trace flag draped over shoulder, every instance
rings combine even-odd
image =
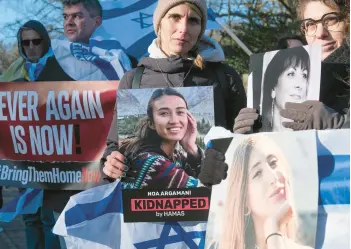
[[[68,41],[65,37],[60,37],[51,41],[52,47],[56,58],[63,70],[73,79],[82,81],[85,80],[91,81],[92,80],[120,80],[123,76],[125,72],[131,70],[131,63],[124,50],[116,38],[107,33],[102,25],[95,30],[90,39],[88,44]]]
[[[101,249],[109,248],[120,249],[172,248],[177,249],[182,249],[189,248],[193,249],[204,248],[206,223],[204,222],[188,222],[130,223],[124,223],[123,219],[122,198],[122,185],[118,180],[116,182],[87,190],[71,197],[67,205],[58,220],[53,230],[54,233],[65,237],[68,248],[78,248]]]
[[[148,47],[156,37],[153,25],[153,14],[156,8],[157,0],[122,0],[120,1],[107,1],[101,2],[103,9],[103,25],[107,32],[116,38],[121,43],[122,47],[126,49],[127,53],[137,59],[139,59],[147,54],[147,49]],[[220,28],[219,24],[215,22],[213,10],[208,9],[208,20],[206,29],[218,29]]]

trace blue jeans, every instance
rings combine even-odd
[[[25,224],[25,228],[27,241],[27,249],[60,249],[60,244],[58,236],[52,233],[52,229],[56,222],[54,217],[53,210],[45,207],[42,207],[38,209],[37,213],[33,214],[29,214],[23,215],[23,219]]]

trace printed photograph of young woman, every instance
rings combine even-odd
[[[263,54],[252,56],[251,60],[262,60],[263,56],[263,63],[258,63],[250,62],[251,67],[262,65],[262,69],[250,68],[253,72],[249,89],[248,98],[254,98],[248,100],[248,106],[258,109],[262,116],[262,127],[260,131],[285,131],[290,129],[284,127],[281,123],[289,120],[284,118],[280,115],[280,111],[285,108],[285,103],[290,102],[301,103],[307,100],[319,100],[320,78],[320,55],[321,57],[320,47],[316,46],[306,46],[270,52]],[[262,72],[262,76],[257,73]]]
[[[200,186],[200,181],[195,177],[199,174],[203,156],[203,131],[210,128],[213,124],[213,96],[211,87],[192,88],[187,88],[144,89],[120,90],[117,95],[118,130],[122,149],[131,167],[128,171],[128,175],[122,179],[125,189],[152,188],[156,189],[173,188],[191,188]],[[135,126],[134,134],[126,134],[125,129]],[[128,110],[119,109],[119,106],[128,106]],[[134,105],[127,105],[128,101],[133,101]],[[143,105],[146,99],[148,104]],[[132,111],[134,115],[128,115]],[[138,121],[133,123],[133,119]]]
[[[235,136],[226,153],[226,160],[229,166],[228,178],[218,186],[213,186],[212,191],[211,205],[206,237],[206,249],[233,249],[237,248],[248,249],[303,249],[314,248],[316,233],[318,205],[318,180],[315,132],[311,131],[301,134],[294,133],[272,134],[261,134],[246,136]]]

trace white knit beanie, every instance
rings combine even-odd
[[[207,8],[206,1],[204,0],[158,0],[157,6],[154,13],[153,18],[153,19],[154,30],[157,36],[160,25],[161,20],[169,10],[175,6],[180,4],[183,3],[189,3],[193,4],[197,6],[201,12],[202,16],[201,25],[201,32],[199,37],[201,37],[203,34],[206,28],[207,22]]]

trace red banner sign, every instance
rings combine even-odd
[[[81,189],[100,183],[99,161],[106,146],[106,138],[110,128],[116,99],[116,93],[118,85],[117,81],[76,81],[72,82],[32,82],[0,83],[0,185],[6,185],[22,187]]]

